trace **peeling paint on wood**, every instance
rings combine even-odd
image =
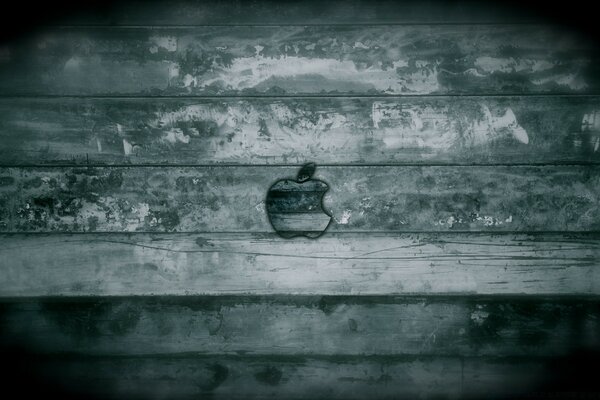
[[[598,230],[600,226],[600,174],[597,166],[571,166],[417,167],[413,166],[331,167],[321,166],[314,177],[328,183],[330,187],[324,198],[324,209],[331,212],[336,222],[331,224],[329,231],[447,231],[454,230],[485,231],[569,231]],[[264,205],[268,188],[277,180],[296,177],[298,167],[106,167],[0,168],[0,178],[8,184],[0,187],[0,230],[7,232],[138,231],[174,232],[271,232]]]
[[[3,144],[0,154],[0,162],[4,164],[49,163],[130,163],[267,164],[300,163],[307,159],[320,163],[498,163],[600,161],[600,99],[595,97],[531,97],[439,98],[397,99],[375,98],[303,98],[197,100],[153,99],[22,99],[0,100],[0,138]]]
[[[310,294],[329,295],[457,294],[600,295],[600,237],[596,234],[487,234],[455,233],[421,234],[329,233],[316,240],[305,239],[283,240],[275,234],[101,234],[3,235],[0,251],[0,297],[63,296],[217,295],[236,294],[272,295],[277,294],[306,295]]]
[[[68,28],[41,33],[26,44],[10,49],[11,58],[0,65],[0,89],[4,94],[107,95],[204,95],[355,94],[372,94],[417,95],[453,93],[594,93],[598,88],[598,63],[593,42],[571,32],[533,25],[463,25],[451,26],[429,25],[401,26],[343,26],[231,27],[173,28],[156,29],[138,28],[86,29]]]
[[[559,395],[551,386],[570,374],[585,377],[568,354],[600,349],[600,90],[599,44],[582,34],[543,22],[543,11],[511,13],[508,6],[467,2],[268,0],[141,2],[120,2],[99,15],[70,18],[0,47],[0,294],[0,352],[17,378],[32,380],[17,388],[21,395],[41,381],[46,398],[53,390],[108,398],[408,398],[529,397],[530,393]],[[298,166],[308,162],[320,164],[315,177],[330,185],[323,205],[334,217],[328,232],[317,240],[278,238],[265,215],[267,189],[277,180],[296,177]],[[303,194],[295,211],[306,211]]]

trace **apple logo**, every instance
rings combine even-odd
[[[298,236],[304,236],[310,238],[316,238],[323,234],[330,224],[332,217],[322,206],[322,198],[329,187],[325,182],[311,178],[317,166],[313,163],[308,163],[301,168],[296,179],[283,179],[274,183],[268,191],[266,201],[267,214],[270,222],[276,232],[284,238],[290,238]]]

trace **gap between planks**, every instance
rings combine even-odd
[[[529,92],[499,93],[495,92],[485,93],[438,93],[420,94],[416,93],[396,94],[334,94],[328,93],[322,94],[309,94],[295,93],[275,95],[269,94],[244,95],[236,94],[206,95],[201,94],[195,95],[168,95],[126,94],[122,95],[114,94],[103,95],[99,94],[88,95],[68,94],[0,94],[0,99],[97,99],[108,100],[112,99],[127,100],[192,100],[249,99],[326,99],[330,98],[353,99],[379,99],[383,100],[409,98],[427,99],[432,98],[486,98],[490,99],[497,98],[523,97],[530,98],[575,98],[600,97],[600,92],[575,93],[555,92],[548,91],[540,93]]]
[[[290,168],[303,166],[306,163],[295,163],[283,164],[279,163],[269,164],[264,164],[242,163],[238,164],[230,163],[222,164],[168,163],[142,163],[138,164],[124,163],[93,163],[82,161],[77,161],[70,163],[56,163],[50,162],[47,164],[0,164],[0,168],[12,169],[17,168],[68,168],[72,167],[79,168],[155,168],[159,167],[170,168],[228,168],[251,167],[278,168]],[[596,167],[600,165],[600,161],[566,161],[564,162],[495,163],[491,162],[485,163],[427,162],[427,163],[353,163],[318,163],[317,167],[338,168],[345,168],[350,167],[354,168],[383,167],[534,167],[571,166],[577,167],[584,166]]]

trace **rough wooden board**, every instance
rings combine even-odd
[[[69,28],[48,30],[22,42],[9,45],[0,65],[0,91],[5,95],[61,94],[72,95],[203,95],[226,94],[240,95],[309,94],[368,94],[419,95],[432,94],[597,93],[600,85],[597,47],[588,38],[556,28],[533,25],[413,25],[407,26],[304,26],[260,27],[148,28]]]
[[[497,294],[600,295],[600,237],[596,234],[411,234],[327,234],[316,240],[298,238],[291,240],[282,239],[274,234],[212,234],[206,235],[168,234],[2,235],[0,251],[0,297],[53,296],[180,295],[258,294],[262,295],[285,294],[361,295],[415,294]]]
[[[46,99],[0,99],[0,165],[73,163],[190,164],[269,164],[300,163],[307,159],[320,163],[463,163],[467,164],[506,163],[600,162],[600,97],[526,97],[503,97],[355,98],[331,98],[163,99],[76,99],[68,98]]]
[[[458,166],[448,167],[384,166],[331,166],[317,168],[314,178],[326,182],[331,189],[324,196],[324,207],[335,217],[328,231],[443,231],[456,230],[479,231],[571,231],[600,230],[600,166]],[[298,167],[260,166],[220,167],[82,167],[0,168],[0,230],[7,232],[135,231],[224,232],[271,232],[264,203],[268,188],[277,180],[296,177]]]
[[[188,297],[160,298],[73,299],[66,301],[34,300],[1,304],[0,323],[3,346],[22,346],[33,352],[99,355],[144,355],[177,353],[267,355],[438,355],[461,356],[513,356],[522,355],[555,356],[568,354],[576,349],[600,345],[600,304],[599,300],[515,299],[479,299],[471,297],[442,298],[340,297],[269,296],[264,298],[232,296],[204,297]]]
[[[552,379],[547,373],[553,359],[532,357],[515,359],[476,359],[449,357],[275,357],[249,357],[178,355],[155,357],[99,357],[85,358],[60,356],[46,357],[32,356],[28,358],[19,357],[17,364],[22,375],[45,382],[49,392],[65,390],[80,395],[96,395],[101,398],[116,398],[195,399],[199,398],[230,399],[266,398],[281,399],[389,399],[488,398],[492,394],[496,399],[539,391],[545,379]],[[25,387],[24,392],[31,388]]]
[[[453,1],[379,0],[375,1],[359,0],[331,0],[326,2],[315,0],[288,0],[284,1],[266,0],[227,0],[194,1],[182,0],[165,2],[144,0],[111,2],[95,8],[95,13],[83,13],[74,17],[70,15],[52,23],[84,25],[173,25],[178,26],[201,25],[266,25],[355,24],[374,23],[378,24],[413,23],[519,23],[545,20],[539,8],[516,6],[511,7],[499,2],[484,5],[480,2],[469,0]]]

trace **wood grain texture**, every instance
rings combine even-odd
[[[600,226],[600,177],[599,166],[482,166],[477,168],[462,166],[447,167],[387,166],[331,166],[317,168],[314,178],[326,182],[330,188],[324,198],[324,206],[334,217],[329,231],[516,231],[569,231],[598,230]],[[278,179],[295,178],[298,167],[106,167],[0,168],[0,230],[7,232],[60,232],[81,231],[120,232],[127,231],[186,232],[271,232],[264,204],[268,188]]]
[[[378,163],[463,163],[467,164],[518,163],[600,162],[600,97],[527,97],[495,97],[455,98],[451,97],[407,98],[337,98],[159,99],[77,99],[67,98],[45,99],[0,99],[0,165],[85,163],[178,164],[268,164],[301,163],[307,159],[319,163],[371,164]]]
[[[0,91],[5,95],[198,95],[365,94],[414,95],[439,94],[596,93],[600,83],[596,46],[589,39],[561,29],[532,25],[448,25],[412,25],[408,26],[315,26],[167,28],[69,28],[49,30],[23,42],[7,47],[0,68]]]
[[[317,240],[297,238],[292,240],[281,239],[275,234],[170,234],[2,235],[0,253],[0,297],[60,296],[219,295],[232,294],[273,295],[277,294],[312,295],[467,294],[600,295],[600,237],[596,234],[500,234],[493,235],[457,233],[433,234],[334,234],[329,232]]]
[[[315,0],[288,0],[284,1],[266,0],[245,1],[241,0],[213,0],[139,1],[110,2],[98,7],[91,12],[83,12],[75,16],[69,15],[57,21],[49,21],[54,24],[71,25],[105,25],[110,26],[133,25],[158,25],[179,26],[202,25],[304,25],[319,24],[327,25],[348,24],[365,24],[462,23],[517,23],[543,21],[542,15],[532,7],[513,7],[499,3],[482,4],[472,0],[451,1],[429,0],[425,1],[407,0],[400,1],[388,0],[369,1],[363,0],[331,0],[326,2]]]
[[[545,24],[550,5],[517,13],[507,5],[469,1],[264,0],[132,1],[104,6],[102,13],[59,20],[0,48],[0,357],[9,371],[0,375],[0,388],[27,398],[66,398],[65,393],[104,398],[438,399],[442,398],[525,397],[530,393],[562,397],[551,386],[565,377],[576,376],[573,392],[584,392],[600,356],[588,363],[568,357],[580,350],[597,354],[600,342],[600,46],[585,31]],[[265,208],[270,208],[288,232],[316,232],[312,223],[288,227],[299,214],[315,216],[314,199],[325,184],[286,198],[289,187],[281,184],[269,198],[266,191],[279,179],[295,179],[299,165],[317,162],[316,178],[329,185],[323,206],[334,218],[324,237],[284,239],[274,233]],[[560,17],[564,22],[579,9],[571,2]]]
[[[61,356],[19,358],[18,371],[27,376],[43,380],[49,392],[72,393],[88,399],[90,395],[112,399],[193,399],[209,397],[215,399],[245,399],[252,398],[271,399],[391,399],[482,398],[492,393],[498,398],[507,398],[534,392],[539,394],[546,380],[561,377],[550,374],[554,359],[530,357],[515,359],[475,359],[451,357],[301,357],[201,356],[193,354],[153,357],[88,357],[82,358]],[[549,394],[558,396],[556,389]],[[30,390],[26,385],[22,392]]]
[[[2,304],[0,316],[3,345],[26,347],[37,353],[62,353],[88,355],[148,355],[182,353],[237,355],[427,355],[450,356],[553,356],[566,355],[575,350],[600,345],[600,303],[596,300],[571,300],[446,298],[342,297],[287,297],[247,298],[238,296],[228,297],[188,297],[170,298],[79,299],[75,301],[34,301]]]

